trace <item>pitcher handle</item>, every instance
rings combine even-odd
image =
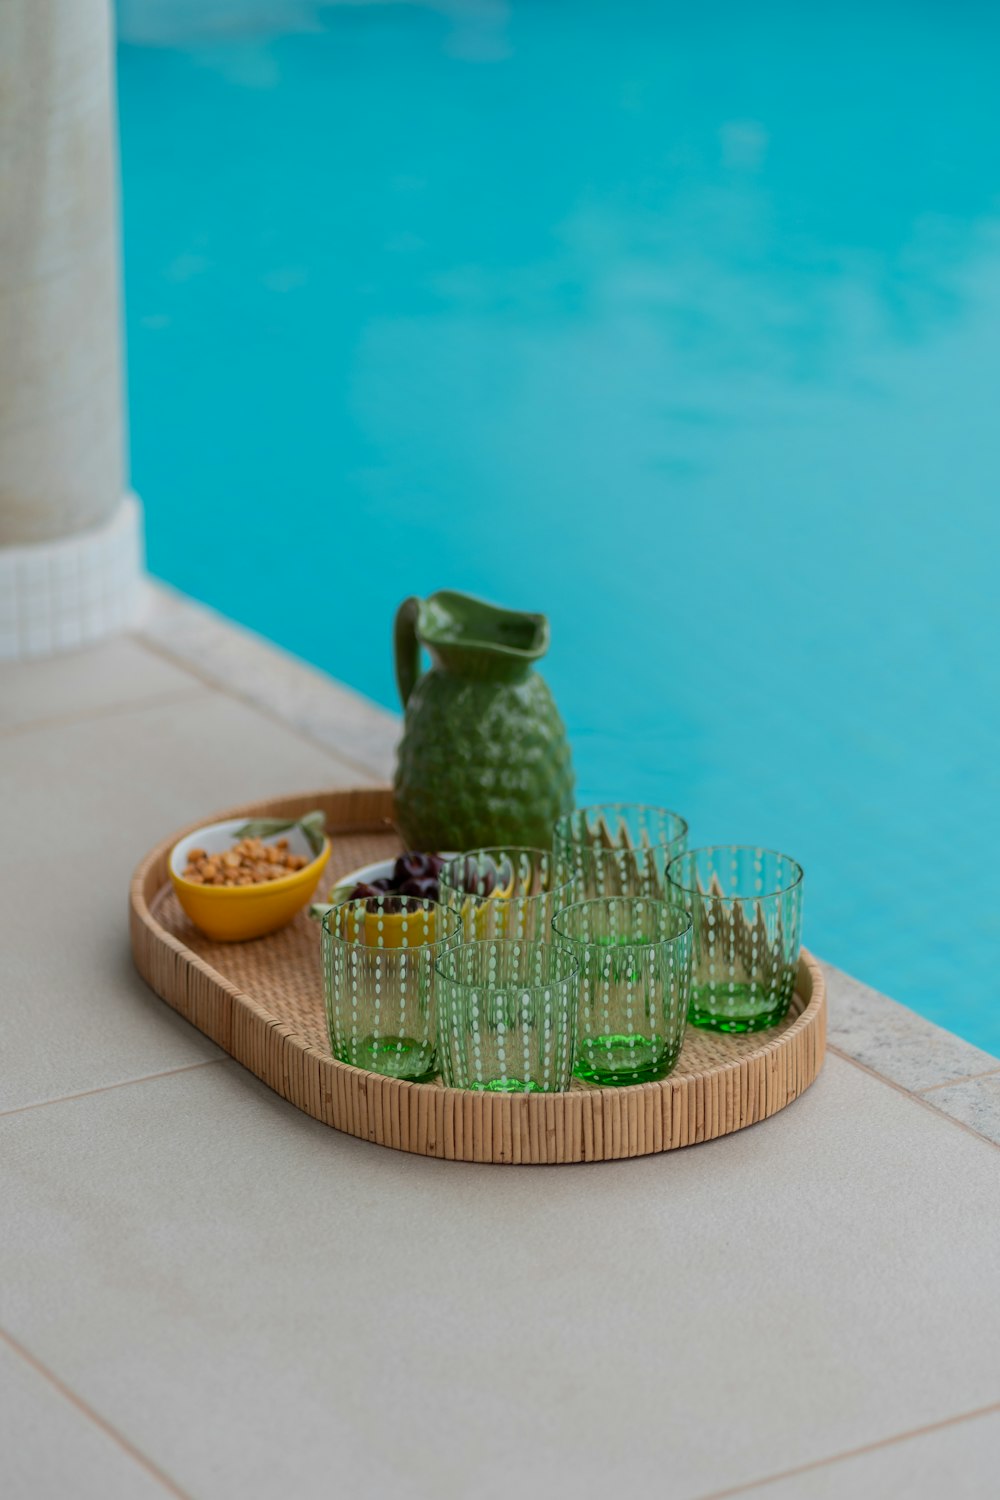
[[[421,673],[421,649],[416,630],[421,600],[415,596],[411,596],[400,605],[396,614],[394,628],[394,647],[396,682],[400,698],[404,709]]]

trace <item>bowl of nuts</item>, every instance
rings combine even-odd
[[[242,941],[267,935],[288,924],[313,896],[330,853],[329,840],[324,836],[322,815],[310,814],[295,823],[273,820],[248,823],[245,818],[230,819],[201,827],[176,843],[169,857],[169,877],[186,916],[206,935],[216,941]]]

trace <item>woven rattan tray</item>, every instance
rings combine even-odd
[[[357,1137],[402,1150],[451,1160],[503,1163],[565,1163],[639,1156],[711,1139],[758,1122],[782,1109],[813,1082],[822,1064],[827,1027],[823,974],[810,954],[802,952],[796,993],[788,1019],[778,1028],[752,1036],[725,1036],[689,1028],[676,1071],[660,1082],[613,1089],[576,1084],[564,1095],[507,1095],[470,1092],[391,1079],[339,1063],[330,1055],[323,1002],[319,928],[304,913],[279,934],[242,944],[217,944],[199,934],[183,915],[167,879],[167,856],[183,829],[159,845],[139,864],[131,887],[130,916],[133,955],[140,973],[163,999],[284,1098],[318,1120]],[[381,789],[319,793],[245,805],[218,816],[300,816],[314,806],[323,808],[334,847],[320,893],[340,875],[400,850],[392,824],[392,793]]]

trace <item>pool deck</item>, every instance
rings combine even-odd
[[[172,829],[233,802],[281,792],[383,782],[389,770],[397,721],[348,690],[179,596],[153,587],[149,617],[133,635],[81,654],[0,669],[0,768],[5,795],[4,1047],[0,1056],[0,1491],[6,1500],[101,1497],[457,1497],[655,1495],[684,1500],[747,1494],[781,1500],[843,1496],[978,1497],[997,1493],[1000,1429],[1000,1062],[831,967],[829,1058],[815,1086],[777,1117],[739,1134],[655,1158],[558,1168],[495,1168],[413,1158],[337,1134],[287,1105],[156,998],[131,968],[125,914],[128,880],[140,855]]]

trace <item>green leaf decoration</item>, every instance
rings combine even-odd
[[[311,811],[298,820],[264,819],[249,822],[236,831],[235,837],[239,839],[246,838],[270,839],[297,827],[301,830],[315,858],[321,853],[325,836],[325,817],[322,811],[317,809]]]

